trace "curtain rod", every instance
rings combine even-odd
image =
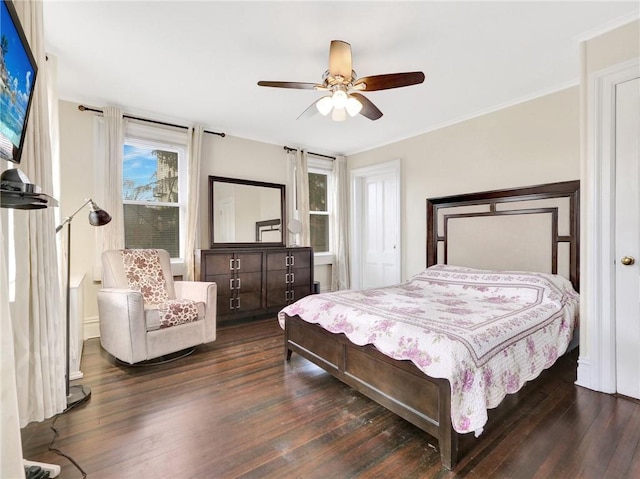
[[[337,157],[317,153],[311,152],[307,152],[307,154],[319,157],[326,158],[331,160],[335,160],[336,158]],[[286,146],[284,146],[284,150],[288,152],[294,151],[298,151],[298,149],[297,148],[293,148]]]
[[[123,117],[125,118],[142,121],[150,123],[159,125],[179,128],[184,129],[188,129],[188,126],[174,124],[160,121],[142,118],[124,114]],[[97,113],[103,114],[103,110],[91,108],[83,105],[79,105],[78,108],[81,111],[89,111]],[[217,132],[206,130],[204,130],[205,133],[217,135],[225,138],[226,134],[222,132]]]

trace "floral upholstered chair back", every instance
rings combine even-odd
[[[169,254],[165,251],[153,249],[125,249],[120,251],[123,270],[128,289],[141,292],[143,298],[147,331],[166,328],[202,319],[204,315],[204,304],[188,299],[176,299],[173,281],[171,274]]]
[[[126,250],[122,250],[122,259],[125,273],[129,288],[140,291],[143,295],[145,306],[162,304],[170,299],[167,290],[167,282],[160,262],[160,258],[157,250],[151,249],[130,249]]]

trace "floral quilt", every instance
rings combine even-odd
[[[298,315],[305,321],[316,324],[333,333],[343,333],[356,345],[373,344],[380,352],[394,359],[411,361],[429,377],[448,379],[451,385],[451,409],[453,428],[460,433],[474,432],[479,435],[487,421],[487,410],[496,407],[508,393],[515,393],[528,381],[535,378],[565,352],[577,324],[579,297],[568,280],[558,275],[538,273],[486,271],[436,264],[402,284],[369,290],[351,290],[308,296],[281,310],[278,316],[280,324],[284,329],[284,315]]]

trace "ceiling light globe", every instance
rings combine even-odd
[[[333,103],[334,108],[339,109],[341,109],[345,107],[347,102],[347,95],[345,91],[341,90],[337,90],[333,93],[332,97]]]
[[[357,99],[353,97],[349,97],[346,103],[345,107],[347,112],[351,117],[355,117],[358,113],[359,114],[362,109],[363,105]]]
[[[335,121],[342,121],[346,120],[347,116],[346,110],[343,108],[337,108],[337,107],[333,109],[332,116],[332,120]]]
[[[331,96],[326,96],[322,98],[316,103],[317,110],[324,116],[328,115],[331,110],[333,107],[333,101]]]

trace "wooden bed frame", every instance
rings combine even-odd
[[[350,386],[423,430],[438,440],[442,464],[446,469],[452,469],[458,461],[458,434],[453,429],[451,419],[451,393],[449,380],[428,377],[409,361],[392,359],[384,355],[371,345],[358,346],[350,342],[344,334],[331,333],[314,324],[308,323],[296,316],[285,316],[284,345],[286,361],[291,358],[292,352],[296,352]],[[552,259],[551,272],[558,273],[558,243],[569,243],[569,276],[577,291],[579,284],[579,180],[530,187],[445,197],[427,200],[427,267],[436,264],[439,244],[444,247],[444,263],[447,259],[447,241],[446,226],[448,218],[544,213],[548,213],[553,223],[551,230]],[[558,235],[558,207],[544,207],[522,208],[522,202],[533,200],[539,205],[539,200],[569,198],[569,235]],[[487,205],[486,211],[481,212],[444,214],[443,231],[439,231],[438,224],[439,210],[448,208],[472,205]],[[504,209],[509,202],[519,202],[519,209]]]

